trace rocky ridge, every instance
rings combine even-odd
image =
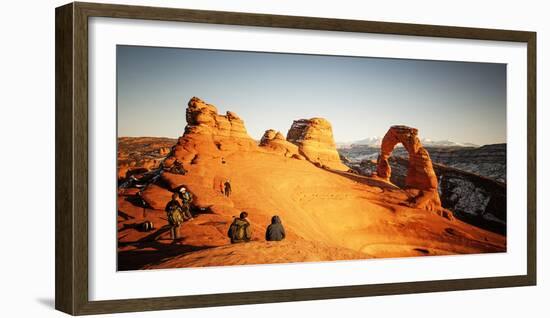
[[[506,158],[507,148],[506,144],[493,144],[483,146],[476,148],[433,148],[428,150],[433,161],[450,167],[469,172],[495,180],[502,183],[506,183]]]
[[[430,157],[433,163],[441,164],[492,179],[496,181],[506,183],[506,144],[494,144],[478,147],[442,147],[424,146]],[[380,147],[375,147],[368,145],[354,145],[347,147],[338,149],[339,153],[346,158],[354,165],[358,165],[361,161],[376,160],[380,151]],[[397,157],[408,158],[408,154],[405,148],[397,146],[392,152],[392,156]]]
[[[156,137],[119,137],[117,142],[118,146],[117,153],[117,163],[118,179],[120,183],[134,175],[139,175],[157,168],[169,153],[172,146],[177,142],[176,139]]]

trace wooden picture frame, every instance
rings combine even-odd
[[[536,285],[536,33],[532,32],[411,24],[305,17],[209,11],[74,2],[56,9],[56,146],[56,234],[55,308],[64,312],[76,315],[234,305],[401,294]],[[527,275],[397,283],[297,289],[150,298],[144,299],[121,299],[101,301],[90,301],[88,297],[89,278],[88,273],[88,66],[88,21],[89,17],[107,17],[125,19],[138,19],[281,28],[373,33],[398,35],[521,42],[527,44],[527,145],[527,238]]]

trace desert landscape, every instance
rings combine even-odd
[[[178,139],[151,137],[118,137],[118,207],[117,216],[118,238],[118,270],[130,270],[277,263],[330,261],[361,259],[506,252],[506,144],[490,145],[423,144],[420,131],[414,127],[400,125],[388,126],[384,136],[372,143],[335,144],[330,118],[288,118],[288,131],[282,132],[265,127],[265,133],[259,141],[250,137],[246,128],[246,119],[230,111],[219,115],[217,107],[193,96],[181,110],[181,128],[185,127],[184,132]],[[181,224],[181,239],[175,243],[171,240],[165,208],[173,193],[184,186],[192,194],[191,212],[194,218]],[[231,221],[243,211],[247,211],[252,231],[252,241],[232,245],[227,234]],[[279,216],[286,231],[286,238],[278,242],[265,241],[266,229],[274,215]],[[219,188],[228,179],[231,183],[231,195],[225,195]],[[151,222],[152,228],[143,227],[144,222]]]

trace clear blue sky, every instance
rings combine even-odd
[[[258,140],[267,129],[276,129],[286,134],[293,120],[303,118],[324,117],[332,123],[336,142],[346,142],[384,135],[390,125],[403,124],[418,128],[421,138],[470,142],[481,145],[506,142],[506,64],[451,62],[270,53],[125,46],[117,46],[118,136],[153,136],[176,137],[181,135],[186,124],[185,111],[189,98],[196,96],[216,106],[222,115],[228,110],[236,112],[244,121],[250,136]]]

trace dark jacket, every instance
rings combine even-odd
[[[228,231],[228,236],[231,240],[231,243],[248,242],[251,238],[251,228],[250,224],[247,219],[235,218]]]
[[[286,235],[285,232],[284,228],[279,217],[277,216],[273,216],[272,219],[271,224],[267,227],[266,234],[265,236],[267,241],[280,241],[284,239]]]

